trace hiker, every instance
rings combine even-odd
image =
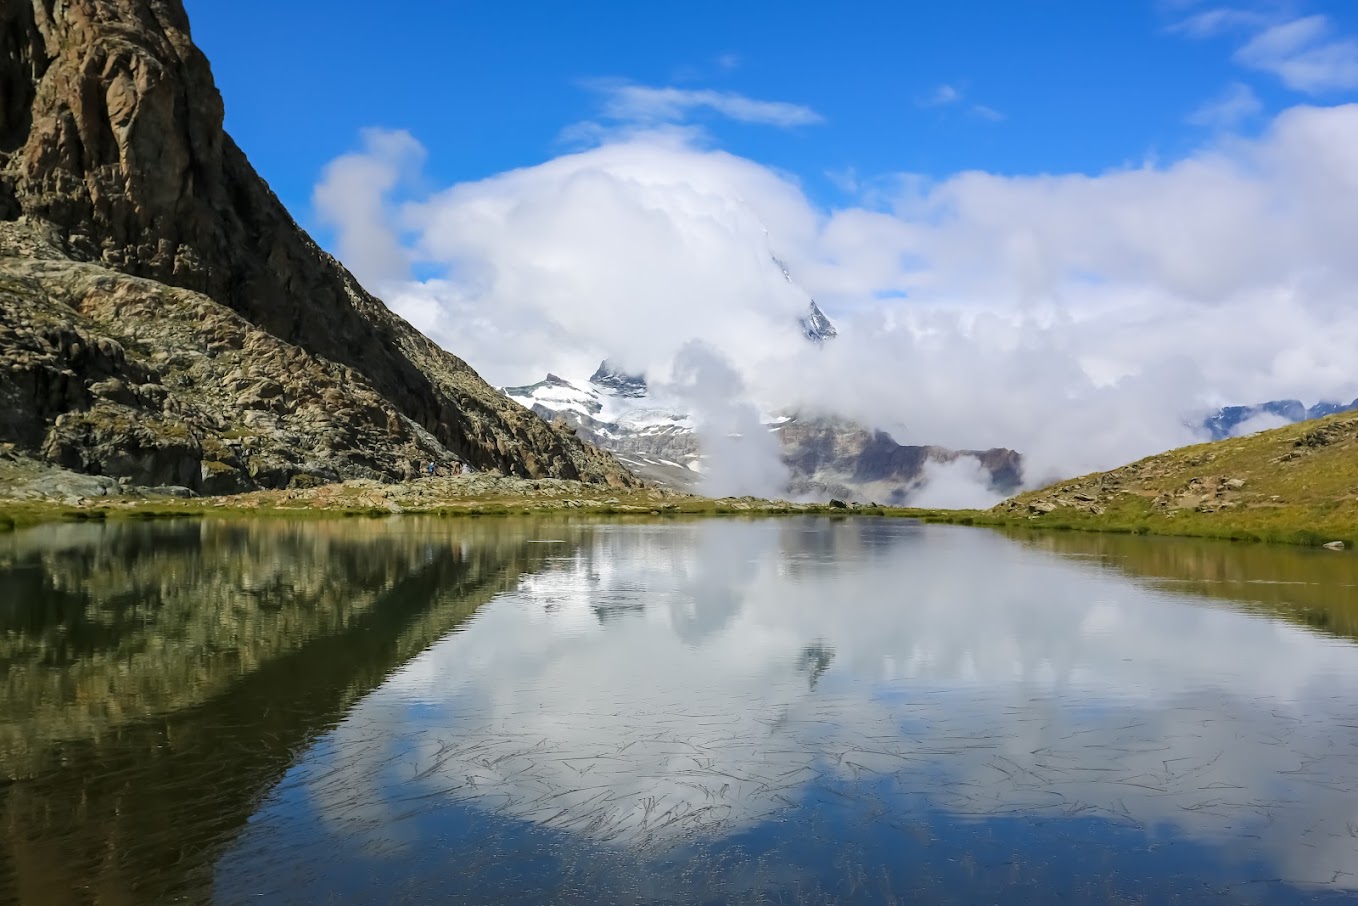
[[[427,465],[427,473],[429,477],[436,477],[436,464],[434,460],[430,460]]]

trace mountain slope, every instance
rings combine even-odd
[[[530,477],[564,477],[626,485],[635,481],[616,461],[525,412],[488,387],[464,361],[441,350],[373,297],[299,228],[222,128],[223,108],[206,59],[193,44],[181,0],[67,0],[62,3],[5,2],[0,11],[0,158],[0,220],[19,221],[8,242],[9,259],[24,259],[14,251],[40,245],[71,261],[102,265],[108,270],[198,294],[233,311],[244,324],[346,375],[356,375],[395,415],[391,437],[378,442],[387,459],[369,466],[389,478],[403,477],[394,465],[407,423],[432,438],[424,446],[477,467]],[[75,387],[55,396],[14,396],[5,402],[48,427],[63,413],[82,411],[87,394]],[[11,333],[22,327],[23,306],[13,299],[6,315]],[[18,384],[36,388],[48,379],[20,367]],[[74,370],[71,379],[86,386],[108,376]],[[43,283],[43,273],[25,273],[15,286],[22,298],[23,279]],[[0,437],[38,450],[29,437]],[[85,457],[90,469],[118,466]],[[240,421],[243,409],[224,412],[228,421]],[[154,369],[145,376],[144,385],[164,376]],[[273,480],[245,474],[244,484]]]
[[[1079,477],[1012,498],[989,512],[1002,519],[1097,529],[1112,529],[1314,543],[1358,540],[1358,414],[1343,413],[1251,435],[1197,445],[1153,456],[1111,471]]]

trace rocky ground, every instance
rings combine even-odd
[[[902,515],[902,511],[835,500],[827,504],[792,503],[747,497],[711,499],[658,487],[611,488],[594,483],[560,479],[526,479],[495,473],[421,475],[398,481],[352,479],[321,485],[257,491],[227,495],[201,495],[183,486],[138,484],[127,479],[82,474],[27,457],[7,445],[0,445],[0,529],[18,524],[69,518],[99,518],[122,515],[202,515],[216,512],[298,514],[328,513],[470,515],[565,511],[610,514],[672,515],[839,513],[845,514]]]

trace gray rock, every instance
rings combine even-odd
[[[1325,549],[1333,551],[1344,551],[1346,546],[1343,541],[1333,541],[1324,544],[1321,546]]]
[[[144,489],[147,495],[169,497],[184,499],[192,498],[197,496],[194,491],[186,487],[165,485],[167,486],[163,486],[149,487]]]

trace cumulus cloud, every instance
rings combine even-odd
[[[891,430],[897,441],[969,449],[1008,446],[1025,453],[1029,483],[1107,467],[1200,438],[1189,425],[1214,406],[1278,398],[1353,399],[1358,391],[1351,350],[1358,347],[1358,256],[1358,106],[1285,110],[1255,139],[1223,134],[1178,161],[1093,175],[1004,176],[972,171],[934,182],[909,174],[872,180],[872,205],[820,209],[783,173],[670,132],[647,132],[371,212],[388,182],[380,152],[355,155],[373,162],[371,182],[355,189],[362,204],[331,206],[367,218],[365,224],[337,223],[342,256],[349,237],[380,223],[391,242],[436,279],[384,278],[373,287],[401,314],[498,384],[524,383],[549,371],[582,378],[606,355],[663,382],[688,341],[699,339],[738,370],[750,402],[766,412],[786,407],[832,412]],[[795,324],[810,294],[836,322],[841,336],[818,350],[803,342]],[[785,280],[770,254],[787,262],[804,291]]]
[[[408,132],[369,128],[361,133],[361,150],[338,158],[327,165],[313,193],[313,204],[320,222],[334,230],[337,254],[362,282],[379,285],[389,279],[403,275],[409,269],[410,255],[393,230],[384,210],[390,193],[422,165],[425,158],[425,148]]]

